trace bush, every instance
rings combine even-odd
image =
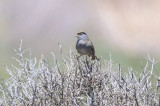
[[[60,64],[58,63],[57,59],[53,53],[51,53],[53,57],[53,64],[47,62],[47,61],[42,55],[41,59],[33,58],[30,50],[22,50],[22,42],[19,49],[15,50],[18,57],[13,58],[19,65],[10,65],[14,68],[11,69],[5,66],[7,71],[10,76],[8,80],[4,82],[4,86],[0,85],[0,90],[1,94],[0,105],[8,105],[15,106],[17,105],[46,106],[54,105],[59,106],[83,105],[92,106],[110,106],[114,105],[121,106],[119,105],[128,106],[145,106],[151,106],[160,105],[159,100],[159,95],[158,90],[160,86],[160,82],[159,75],[155,75],[153,71],[157,70],[155,66],[156,61],[148,56],[146,65],[143,69],[141,73],[137,74],[130,67],[127,73],[122,73],[122,69],[120,65],[113,64],[112,60],[104,61],[105,62],[94,60],[96,61],[92,61],[84,57],[77,59],[71,49],[69,55],[65,59],[62,53],[61,46],[60,47],[60,53],[64,62]],[[63,63],[64,67],[59,67]]]

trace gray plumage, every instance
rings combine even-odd
[[[86,33],[84,32],[79,32],[78,34],[77,32],[77,37],[78,39],[76,45],[77,52],[81,55],[79,57],[83,55],[89,55],[87,56],[91,57],[92,61],[93,60],[96,58],[95,53],[94,47],[92,43],[89,39]]]

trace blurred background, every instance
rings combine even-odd
[[[75,51],[75,45],[77,40],[74,36],[77,32],[82,31],[86,32],[93,43],[95,47],[97,57],[103,57],[103,59],[110,59],[109,54],[112,53],[112,58],[115,63],[120,63],[124,67],[133,67],[134,70],[137,71],[142,68],[143,64],[145,64],[145,57],[149,54],[154,57],[159,58],[160,54],[160,0],[0,0],[0,78],[5,78],[6,74],[4,71],[4,64],[11,64],[13,59],[9,58],[15,56],[13,49],[18,47],[21,39],[23,39],[23,43],[25,48],[31,48],[32,52],[35,57],[40,57],[43,53],[45,57],[49,57],[51,51],[58,55],[58,43],[62,44],[64,50],[63,52],[67,54],[70,48]]]

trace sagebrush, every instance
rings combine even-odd
[[[53,58],[53,63],[49,63],[43,56],[38,60],[37,58],[33,57],[30,50],[22,50],[22,42],[19,47],[16,51],[15,49],[17,57],[12,58],[19,64],[17,65],[8,65],[13,67],[11,69],[5,66],[8,73],[10,77],[5,81],[3,86],[0,84],[0,93],[1,91],[0,100],[0,105],[13,106],[75,106],[156,106],[160,105],[160,96],[158,90],[160,86],[160,81],[159,74],[153,74],[159,70],[155,67],[156,61],[148,56],[146,64],[141,72],[142,73],[137,73],[131,68],[122,72],[121,65],[117,65],[113,63],[111,59],[104,61],[93,61],[86,57],[81,57],[77,59],[75,54],[70,49],[69,55],[65,56],[62,54],[61,45],[60,48],[60,52],[63,62],[64,63],[60,63],[52,52],[51,54]]]

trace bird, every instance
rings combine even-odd
[[[95,51],[94,47],[92,43],[89,39],[86,33],[84,32],[78,32],[76,36],[78,39],[76,44],[76,48],[77,52],[81,55],[76,58],[78,58],[84,55],[87,55],[92,58],[90,59],[93,60],[97,59],[98,61],[98,59],[95,55]]]

